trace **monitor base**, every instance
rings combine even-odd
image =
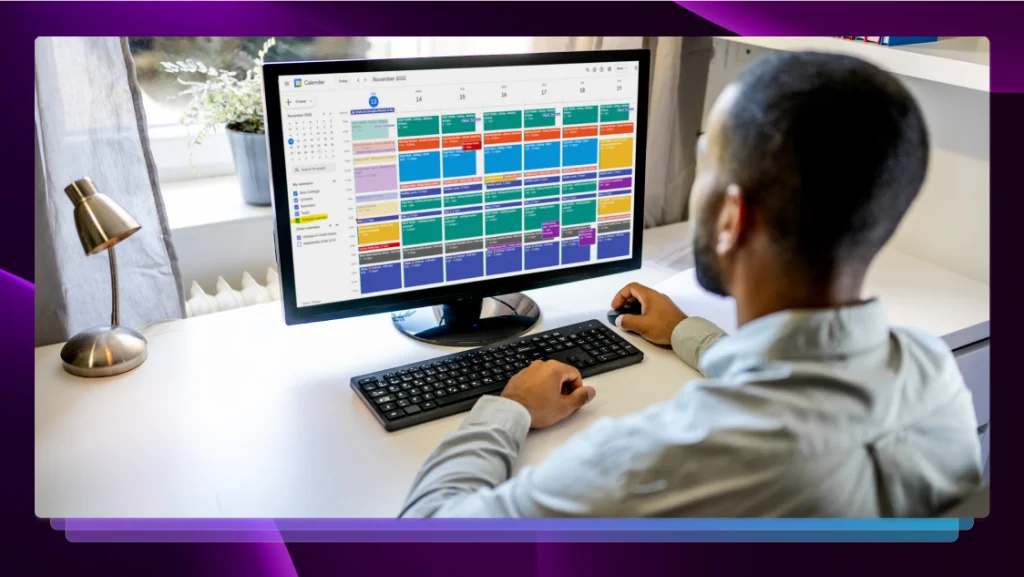
[[[457,302],[392,313],[392,321],[399,331],[414,339],[442,346],[476,347],[512,338],[527,331],[535,325],[541,316],[539,306],[529,297],[521,293],[514,293],[479,299],[466,299]]]

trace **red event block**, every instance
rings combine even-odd
[[[399,247],[401,243],[397,241],[396,242],[384,243],[363,246],[359,247],[358,251],[361,252],[376,250]]]
[[[443,137],[442,143],[444,148],[463,148],[466,143],[481,143],[481,134],[459,134],[457,135],[448,135]]]

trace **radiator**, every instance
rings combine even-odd
[[[218,277],[214,294],[208,294],[195,280],[191,285],[186,303],[186,311],[189,318],[280,300],[281,296],[280,280],[277,271],[272,267],[267,269],[264,284],[257,282],[249,272],[243,272],[238,290],[234,288],[222,277]]]

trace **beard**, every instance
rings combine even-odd
[[[710,229],[705,230],[698,223],[697,232],[694,236],[693,243],[696,278],[701,287],[714,294],[725,297],[730,296],[722,280],[721,268],[714,247],[713,239],[709,238],[712,232]]]

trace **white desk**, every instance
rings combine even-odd
[[[144,331],[150,344],[148,361],[128,375],[87,381],[67,375],[59,366],[59,345],[36,348],[35,511],[43,518],[126,517],[260,517],[265,518],[394,517],[420,464],[446,433],[456,428],[463,416],[454,416],[394,433],[386,433],[349,387],[349,376],[452,352],[400,336],[386,314],[292,327],[285,326],[279,302],[152,326]],[[919,325],[942,336],[988,322],[988,287],[902,254],[886,251],[872,273],[867,292],[883,296],[893,321]],[[685,382],[699,376],[669,352],[629,335],[625,336],[648,355],[642,364],[588,379],[598,392],[594,402],[559,426],[529,434],[519,465],[538,462],[553,448],[600,416],[626,414],[671,397]],[[613,293],[631,279],[655,286],[675,272],[658,255],[686,244],[686,223],[645,232],[645,266],[640,271],[530,292],[543,310],[539,331],[591,318],[604,319]]]

